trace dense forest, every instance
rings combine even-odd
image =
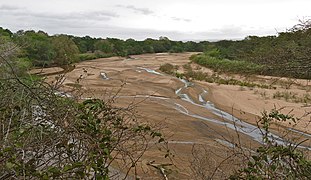
[[[311,67],[311,34],[310,21],[307,21],[295,26],[286,32],[282,32],[275,36],[258,37],[256,36],[249,36],[242,40],[237,41],[223,40],[217,42],[211,43],[211,45],[205,49],[205,54],[193,57],[194,61],[200,64],[211,68],[217,71],[248,74],[257,74],[279,76],[284,77],[305,78],[310,79],[311,75],[310,71]]]
[[[275,36],[267,36],[263,37],[253,36],[249,36],[242,40],[223,40],[215,42],[210,42],[206,41],[196,42],[190,41],[186,42],[178,41],[173,41],[164,36],[157,39],[148,38],[143,41],[139,41],[132,39],[125,40],[114,38],[95,38],[88,36],[80,37],[69,35],[49,35],[41,30],[36,32],[32,30],[26,31],[21,30],[14,33],[7,29],[0,28],[0,33],[1,41],[7,41],[12,42],[18,46],[21,50],[18,55],[20,65],[25,67],[32,66],[48,67],[49,66],[61,66],[80,61],[105,57],[118,56],[128,57],[130,55],[134,55],[148,53],[157,53],[170,52],[174,53],[183,52],[205,52],[203,54],[193,57],[193,61],[200,64],[221,72],[282,76],[298,78],[311,78],[310,70],[311,66],[311,30],[308,25],[308,21],[301,25],[294,27],[286,32],[282,32]]]
[[[83,60],[87,60],[105,57],[118,56],[125,56],[147,53],[178,52],[202,52],[208,43],[210,42],[204,41],[197,43],[192,41],[186,42],[169,40],[167,37],[160,37],[158,40],[149,38],[143,41],[137,41],[133,39],[122,40],[115,38],[93,38],[89,36],[82,37],[78,37],[70,35],[55,35],[51,36],[41,30],[36,32],[32,30],[26,31],[21,30],[14,33],[7,29],[0,28],[0,36],[2,41],[10,41],[19,46],[22,50],[19,55],[20,61],[26,63],[30,63],[35,66],[60,66]]]

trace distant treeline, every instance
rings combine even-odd
[[[125,56],[147,53],[156,53],[171,52],[175,53],[182,52],[202,52],[209,43],[208,41],[196,42],[190,41],[186,42],[169,40],[167,37],[161,37],[158,39],[153,39],[149,38],[143,41],[137,41],[133,39],[122,40],[115,38],[93,38],[89,36],[82,37],[78,37],[70,35],[57,35],[49,36],[46,32],[40,31],[35,32],[34,30],[26,31],[21,30],[14,33],[7,29],[0,28],[0,36],[2,41],[10,41],[18,45],[21,50],[19,57],[25,61],[29,61],[35,66],[43,66],[64,65],[83,60],[89,60],[103,57],[120,56],[127,57]]]
[[[68,35],[55,35],[51,36],[42,31],[25,31],[21,30],[14,33],[7,29],[0,28],[0,41],[9,41],[14,43],[20,48],[20,52],[18,56],[22,64],[31,64],[34,66],[60,66],[84,60],[115,56],[125,56],[149,53],[154,53],[171,52],[175,53],[184,52],[205,52],[202,54],[192,57],[192,60],[197,63],[221,72],[282,76],[300,78],[311,78],[311,28],[310,23],[305,26],[294,28],[287,32],[280,33],[276,36],[256,37],[258,36],[249,36],[242,40],[235,41],[231,40],[223,40],[215,42],[204,41],[200,42],[187,41],[189,42],[173,41],[165,37],[154,39],[149,38],[143,41],[139,41],[132,39],[123,40],[114,38],[93,38],[89,36],[79,37]]]
[[[258,36],[249,36],[242,40],[236,41],[224,40],[212,43],[206,50],[204,54],[199,55],[192,57],[193,61],[200,64],[211,68],[217,71],[226,72],[250,74],[257,74],[278,76],[311,79],[311,30],[310,25],[307,25],[292,29],[287,32],[280,33],[276,36],[256,37]]]

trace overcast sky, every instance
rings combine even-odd
[[[155,38],[162,36],[166,36],[174,40],[199,40],[240,39],[250,35],[276,35],[277,32],[284,31],[298,22],[298,19],[307,18],[311,15],[311,0],[0,0],[0,26],[7,28],[15,32],[20,29],[29,30],[42,30],[51,34],[58,34],[63,33],[81,36],[89,35],[95,37],[114,37],[126,39],[131,38],[142,40],[150,37]]]

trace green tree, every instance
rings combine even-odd
[[[10,30],[6,29],[3,29],[1,26],[0,28],[0,36],[8,38],[10,38],[14,35],[13,34]]]
[[[98,50],[104,53],[109,54],[110,52],[110,55],[113,51],[113,44],[112,44],[107,40],[99,40],[94,44],[95,50]]]
[[[125,42],[126,41],[115,38],[107,38],[108,41],[112,44],[113,44],[113,52],[115,55],[122,56],[126,56],[127,54],[127,52]]]
[[[150,145],[164,142],[162,135],[147,124],[142,123],[136,120],[131,111],[132,107],[128,109],[115,107],[109,102],[97,99],[90,99],[83,102],[78,102],[73,99],[61,97],[56,94],[58,90],[40,80],[16,74],[13,68],[15,57],[14,45],[0,41],[0,68],[7,66],[8,70],[6,74],[0,71],[0,152],[0,179],[108,179],[117,172],[122,179],[126,179],[131,169],[136,168],[140,159]],[[68,41],[67,37],[57,36],[59,43]],[[170,152],[165,149],[165,157]],[[112,168],[114,172],[110,173]]]
[[[55,52],[54,61],[55,64],[58,65],[62,66],[63,65],[67,65],[77,61],[78,60],[78,56],[79,50],[74,41],[67,36],[65,35],[57,35],[52,38],[52,42],[53,48]]]
[[[48,66],[52,64],[53,58],[55,54],[52,46],[50,37],[44,32],[42,31],[37,32],[33,31],[29,31],[23,32],[24,31],[20,31],[14,35],[14,39],[16,43],[20,46],[22,51],[21,52],[20,57],[27,58],[36,66]]]
[[[94,45],[98,40],[95,38],[93,38],[89,36],[84,36],[86,37],[73,37],[73,41],[75,42],[79,49],[81,53],[87,53],[94,52],[95,50]]]

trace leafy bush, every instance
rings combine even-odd
[[[218,59],[222,58],[220,50],[215,48],[216,49],[212,49],[208,51],[205,51],[204,54],[211,57],[218,58]]]
[[[279,113],[277,110],[273,110],[268,115],[265,111],[262,117],[259,122],[263,128],[263,138],[264,144],[256,150],[256,153],[252,155],[246,163],[244,167],[240,169],[231,176],[230,179],[311,179],[311,161],[304,156],[303,152],[297,149],[297,145],[293,144],[286,145],[278,144],[274,139],[270,137],[270,127],[271,123],[275,121],[282,122],[286,121],[290,123],[296,123],[296,119],[292,116]]]
[[[57,36],[53,36],[52,41],[53,48],[55,55],[53,58],[54,63],[59,66],[68,65],[70,64],[78,61],[78,58],[79,50],[77,46],[71,38],[65,35],[55,35]]]
[[[164,63],[166,64],[161,65],[159,69],[159,70],[168,74],[174,74],[174,73],[176,70],[176,68],[174,67],[175,66],[169,63]]]
[[[297,179],[306,180],[311,178],[311,162],[304,153],[303,149],[299,149],[299,147],[304,141],[298,142],[287,135],[281,138],[286,140],[280,144],[278,137],[273,137],[270,130],[272,123],[280,122],[297,123],[298,119],[290,115],[281,114],[278,110],[274,109],[269,113],[263,112],[262,116],[258,121],[258,129],[262,136],[262,143],[258,146],[248,147],[247,142],[242,145],[240,135],[237,136],[238,140],[234,139],[230,140],[225,138],[226,146],[225,151],[219,154],[208,147],[200,145],[195,145],[192,150],[193,158],[191,162],[191,167],[193,175],[196,179],[230,179],[232,180],[239,179]],[[215,161],[220,163],[216,164],[215,165]]]
[[[110,53],[106,54],[108,53],[104,53],[99,51],[95,51],[95,53],[89,53],[79,54],[79,59],[80,61],[91,60],[101,58],[106,58],[114,56],[114,54]]]
[[[194,71],[190,70],[181,75],[179,74],[174,74],[178,77],[185,77],[188,79],[192,78],[191,79],[209,82],[209,83],[213,83],[229,85],[236,85],[248,87],[256,87],[260,88],[269,89],[274,88],[273,86],[264,84],[260,84],[247,81],[243,81],[232,78],[223,78],[216,74],[209,75],[208,73],[205,73],[201,71]]]
[[[85,53],[83,54],[79,54],[79,59],[80,61],[89,60],[95,59],[98,57],[93,53]]]
[[[208,55],[204,54],[206,55],[200,54],[202,55],[197,55],[193,57],[192,56],[192,61],[203,66],[210,68],[217,72],[227,72],[231,73],[250,74],[259,74],[263,70],[264,66],[256,64],[250,62],[233,60],[223,59],[219,59],[219,58]]]
[[[113,168],[122,179],[127,177],[131,170],[136,167],[138,162],[149,146],[156,143],[160,143],[164,141],[162,134],[147,124],[138,122],[133,115],[133,112],[127,109],[114,107],[111,101],[105,101],[98,99],[90,99],[82,102],[78,102],[73,98],[65,98],[58,95],[72,97],[64,93],[57,93],[58,89],[37,79],[24,78],[23,74],[15,74],[15,70],[11,68],[7,68],[6,73],[1,72],[0,77],[0,122],[1,126],[0,131],[0,179],[107,179],[114,174],[110,172]],[[0,50],[2,69],[6,66],[10,67],[14,56],[4,56]],[[164,156],[167,157],[170,151],[166,150]]]

